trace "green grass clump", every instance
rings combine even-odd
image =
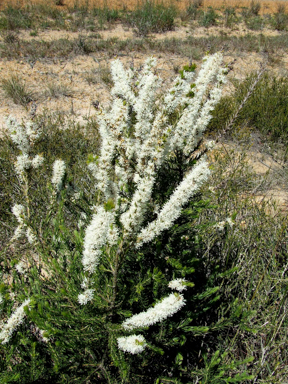
[[[223,13],[224,19],[224,23],[225,27],[231,28],[235,24],[239,21],[239,18],[237,16],[235,7],[226,7]]]
[[[246,25],[249,29],[254,30],[259,30],[263,29],[264,25],[264,20],[261,16],[257,15],[259,16],[253,16],[246,19],[245,20]]]
[[[11,77],[7,79],[3,79],[1,83],[1,86],[4,92],[7,97],[12,98],[15,104],[19,104],[25,107],[29,103],[33,100],[33,96],[31,92],[27,89],[25,84],[18,76],[12,75]]]
[[[209,7],[206,12],[205,10],[199,20],[199,25],[207,28],[211,26],[213,26],[217,25],[217,22],[218,16],[214,9],[211,7]]]
[[[132,12],[128,15],[127,20],[128,24],[134,27],[138,36],[145,36],[149,33],[158,33],[173,30],[174,28],[174,19],[176,15],[176,9],[172,6],[167,7],[160,3],[161,4],[156,3],[152,0],[146,0],[138,6],[136,10]]]
[[[200,11],[199,13],[199,8],[204,5],[202,0],[194,0],[192,1],[190,0],[185,12],[188,18],[194,20],[195,20],[198,18]]]
[[[280,31],[284,31],[288,29],[288,15],[286,12],[286,10],[285,5],[279,3],[277,11],[273,16],[271,23],[274,28]]]
[[[27,12],[23,9],[19,7],[13,7],[9,5],[2,11],[3,15],[0,19],[0,29],[9,30],[27,29],[32,28],[33,24],[31,19],[27,14]]]

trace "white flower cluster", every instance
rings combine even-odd
[[[28,299],[24,301],[24,303],[20,306],[19,306],[4,325],[0,333],[0,340],[2,340],[2,344],[3,344],[7,343],[10,339],[14,330],[18,326],[22,323],[25,316],[24,307],[29,305],[30,301],[30,299]]]
[[[19,263],[15,265],[15,269],[16,269],[18,273],[23,274],[25,273],[27,269],[23,261],[20,261]]]
[[[83,294],[79,294],[78,297],[78,302],[82,305],[86,304],[93,299],[95,289],[86,289]]]
[[[118,344],[118,348],[124,351],[124,352],[128,352],[132,354],[138,354],[144,351],[144,350],[146,346],[145,338],[141,335],[134,335],[136,334],[129,336],[125,337],[121,337],[117,339]]]
[[[88,227],[86,229],[84,241],[84,249],[83,253],[82,262],[85,271],[89,271],[90,274],[94,272],[96,267],[99,263],[100,258],[102,253],[102,248],[109,239],[109,233],[111,236],[113,241],[115,241],[115,233],[111,233],[111,225],[113,228],[114,222],[114,213],[105,211],[104,207],[99,207],[97,213],[93,215],[92,220]]]
[[[207,162],[205,160],[201,160],[184,178],[180,185],[175,190],[168,201],[164,205],[158,215],[157,219],[149,224],[146,228],[142,229],[139,234],[137,240],[137,245],[138,249],[142,244],[152,240],[164,230],[170,228],[176,219],[180,216],[183,205],[198,191],[201,186],[207,179],[210,173]]]
[[[137,230],[140,226],[144,218],[145,209],[147,208],[147,202],[151,196],[152,190],[155,180],[153,176],[148,176],[142,179],[141,179],[138,185],[137,191],[133,196],[129,209],[124,213],[122,214],[120,219],[124,227],[128,232]]]
[[[222,86],[225,82],[225,68],[221,67],[222,57],[221,53],[216,53],[216,54],[206,57],[193,87],[192,90],[194,94],[193,102],[189,102],[186,97],[185,99],[188,105],[184,110],[173,132],[173,136],[171,139],[171,150],[178,149],[182,149],[186,155],[194,150],[202,136],[211,118],[211,112],[221,97]],[[210,88],[209,93],[209,97],[205,99],[205,95],[207,95],[208,87],[213,81],[216,83],[214,87]]]
[[[177,278],[179,279],[175,279],[169,282],[168,287],[175,290],[180,291],[180,292],[187,289],[187,286],[186,286],[182,284],[186,282],[186,280],[182,278]]]
[[[205,58],[203,65],[194,84],[191,84],[195,73],[187,71],[177,77],[166,95],[155,108],[157,93],[162,81],[151,70],[156,64],[155,59],[151,58],[147,60],[142,71],[134,72],[130,69],[126,71],[119,60],[112,61],[111,70],[114,86],[111,91],[113,98],[111,109],[107,111],[99,110],[98,118],[99,122],[99,129],[102,141],[101,152],[96,161],[90,163],[89,167],[97,181],[97,189],[102,192],[104,200],[111,198],[115,200],[115,206],[122,214],[120,221],[128,233],[138,231],[142,224],[147,204],[150,198],[155,181],[155,174],[163,162],[167,158],[176,150],[183,150],[186,154],[190,154],[198,144],[211,117],[211,112],[220,97],[222,85],[225,80],[224,69],[221,65],[222,57],[219,53]],[[136,183],[135,192],[131,199],[125,196],[126,184]],[[175,126],[169,126],[168,121],[170,114],[175,112],[179,115],[179,119]],[[195,180],[195,191],[202,183],[203,182]]]
[[[129,318],[122,323],[123,328],[126,330],[132,330],[136,328],[148,327],[158,322],[160,322],[169,317],[173,315],[181,309],[185,304],[185,300],[182,294],[172,293],[167,297],[153,307],[149,308],[146,312],[142,312]]]
[[[53,164],[53,173],[51,182],[55,187],[55,188],[58,192],[61,190],[62,186],[63,178],[65,174],[65,170],[66,168],[65,163],[63,160],[59,159],[57,160],[55,160]]]
[[[27,122],[21,125],[13,117],[9,116],[6,121],[6,125],[10,133],[10,135],[13,141],[18,147],[22,154],[16,157],[15,168],[16,172],[20,179],[20,181],[24,179],[25,172],[31,168],[36,169],[42,165],[44,160],[43,156],[37,154],[33,159],[30,155],[31,148],[37,140],[42,134],[41,130],[37,124],[31,122]]]
[[[34,244],[35,243],[37,239],[35,235],[30,227],[27,227],[27,225],[25,222],[26,215],[25,214],[25,209],[23,205],[19,204],[15,204],[12,208],[12,211],[16,218],[19,224],[16,228],[14,232],[14,234],[11,240],[12,241],[16,240],[22,236],[22,235],[26,235],[27,239],[30,244]]]
[[[216,228],[220,230],[218,231],[223,231],[225,227],[225,226],[227,223],[230,227],[231,228],[233,227],[235,223],[233,222],[231,218],[227,218],[223,221],[219,222],[216,224],[215,225]]]

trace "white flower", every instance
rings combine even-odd
[[[111,224],[113,224],[114,218],[114,214],[111,212],[106,212],[103,207],[99,207],[97,214],[93,214],[92,221],[86,229],[84,241],[84,249],[83,253],[82,262],[85,271],[94,272],[96,267],[99,263],[103,245],[106,243]]]
[[[28,154],[25,153],[22,155],[17,156],[15,164],[15,169],[17,174],[21,177],[22,177],[25,171],[26,170],[27,170],[31,167],[32,163],[28,155]]]
[[[231,218],[227,218],[223,221],[219,222],[214,226],[221,231],[223,231],[226,224],[227,222],[231,228],[236,224],[232,221],[232,219]]]
[[[179,279],[175,279],[169,282],[168,287],[175,290],[180,291],[180,292],[187,289],[187,286],[186,286],[182,284],[186,282],[186,280],[182,278],[177,278]]]
[[[185,151],[183,152],[187,155],[193,151],[202,137],[207,125],[211,118],[211,112],[215,105],[219,100],[221,93],[220,79],[224,81],[223,72],[224,69],[221,67],[222,55],[218,53],[206,58],[200,70],[193,89],[194,96],[192,101],[186,97],[183,98],[181,104],[188,104],[179,119],[173,132],[173,136],[171,137],[170,150],[181,149]],[[216,81],[216,85],[209,92],[209,98],[204,95],[207,95],[208,86],[212,81]]]
[[[124,337],[119,337],[117,340],[118,344],[118,348],[124,351],[124,352],[128,352],[132,354],[137,354],[143,352],[146,346],[145,338],[141,335],[135,335],[135,334],[130,336]]]
[[[137,230],[142,223],[144,219],[145,210],[147,209],[147,204],[151,196],[152,190],[154,183],[155,178],[151,176],[147,176],[142,179],[138,184],[138,188],[134,194],[129,208],[126,212],[121,215],[120,220],[124,227],[126,231],[130,232]]]
[[[213,140],[209,140],[211,141],[208,141],[205,143],[208,150],[210,150],[214,148],[216,144],[217,143]]]
[[[74,201],[79,200],[81,196],[81,193],[79,192],[75,192],[73,195],[72,199],[70,200]]]
[[[127,330],[131,330],[135,328],[146,327],[150,326],[156,323],[164,320],[168,317],[173,315],[181,309],[185,305],[185,301],[184,296],[180,294],[172,293],[167,297],[153,307],[149,308],[146,312],[142,312],[127,319],[122,323],[123,328]]]
[[[12,236],[11,241],[14,241],[18,239],[23,235],[25,234],[25,226],[20,225],[15,229],[13,237]]]
[[[45,343],[49,342],[50,338],[48,338],[42,335],[47,331],[43,330],[39,330],[40,335],[42,339]]]
[[[231,228],[236,224],[231,220],[233,219],[230,218],[226,218],[226,222],[228,223]]]
[[[44,160],[43,156],[39,155],[36,155],[32,161],[32,167],[36,169],[40,167],[43,164]]]
[[[17,120],[11,116],[9,116],[6,121],[6,125],[7,127],[10,132],[11,138],[15,144],[16,144],[23,154],[27,154],[30,148],[29,138],[28,137],[26,132],[26,128],[18,124]]]
[[[34,123],[30,122],[26,122],[25,126],[26,130],[26,132],[29,138],[31,143],[33,143],[40,137],[42,132],[41,131],[39,127]]]
[[[35,243],[37,239],[35,235],[30,227],[29,226],[26,232],[26,236],[28,240],[29,243],[31,244],[35,244]]]
[[[0,294],[0,304],[2,304],[3,300],[4,302],[2,294]]]
[[[13,213],[16,217],[19,224],[23,224],[25,216],[25,209],[23,205],[19,204],[15,204],[12,208],[12,211]]]
[[[78,301],[81,305],[85,305],[86,304],[93,299],[94,291],[96,290],[92,289],[86,289],[83,294],[79,294],[78,297]]]
[[[87,289],[89,285],[89,279],[86,277],[84,277],[82,282],[81,284],[81,288],[83,289]]]
[[[218,222],[215,226],[218,230],[219,228],[219,231],[223,231],[226,223],[225,221],[220,221],[222,222]]]
[[[112,96],[120,96],[124,98],[130,103],[133,104],[135,97],[133,92],[131,88],[131,83],[133,75],[133,73],[131,70],[125,71],[125,70],[120,60],[114,60],[111,64],[111,73],[114,84],[114,86],[111,91]]]
[[[53,174],[51,182],[52,182],[58,191],[60,191],[62,187],[62,183],[66,168],[65,163],[63,160],[56,160],[53,165]]]
[[[23,274],[24,274],[27,269],[24,263],[25,262],[20,261],[19,263],[15,265],[15,267],[18,273]]]
[[[107,234],[107,241],[110,246],[116,245],[118,241],[119,237],[119,231],[118,227],[114,224],[111,224]]]
[[[30,299],[28,299],[24,301],[24,303],[20,306],[19,306],[4,325],[0,333],[0,340],[2,340],[2,344],[3,344],[7,343],[10,339],[14,330],[18,326],[22,323],[25,316],[24,307],[30,304]]]

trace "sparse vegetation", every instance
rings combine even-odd
[[[272,19],[272,26],[276,29],[280,31],[284,31],[288,29],[288,14],[286,13],[286,9],[285,5],[279,3],[277,11]]]
[[[190,1],[188,6],[186,9],[186,14],[190,19],[195,20],[198,18],[200,11],[199,13],[199,8],[203,6],[203,1],[199,0],[192,0],[194,1]]]
[[[136,10],[131,12],[127,17],[128,24],[135,28],[136,32],[138,36],[147,36],[147,34],[153,32],[155,33],[168,31],[174,29],[174,19],[176,15],[176,10],[174,6],[167,7],[160,3],[157,3],[153,0],[146,0],[139,4]]]
[[[218,16],[214,9],[211,7],[209,7],[208,10],[204,11],[203,12],[203,13],[199,20],[199,25],[203,26],[207,28],[211,26],[215,26],[217,23]]]
[[[62,84],[58,82],[52,82],[47,85],[47,89],[45,93],[46,98],[47,97],[49,96],[53,98],[67,97],[71,97],[72,96],[72,92],[70,88],[66,85]]]
[[[15,104],[19,104],[25,107],[33,100],[33,96],[32,94],[27,88],[25,84],[22,79],[15,75],[11,75],[11,77],[7,79],[3,79],[1,83],[1,86],[6,96],[12,99]]]
[[[224,23],[225,27],[232,28],[235,24],[239,22],[239,19],[236,14],[236,9],[233,7],[228,7],[226,8],[225,8],[223,13],[224,15]]]

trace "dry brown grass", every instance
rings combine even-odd
[[[214,8],[218,8],[232,6],[237,8],[246,7],[250,7],[251,0],[204,0],[204,8],[211,6]],[[69,7],[73,7],[76,3],[79,6],[88,4],[89,7],[102,7],[107,6],[107,0],[64,0],[64,6],[57,6],[57,8],[64,9]],[[260,14],[273,13],[277,11],[279,4],[288,5],[288,0],[259,0],[261,7]],[[141,0],[110,0],[108,4],[108,8],[125,9],[130,10],[135,8],[137,4],[141,3]],[[47,4],[47,1],[41,0],[2,0],[0,3],[0,9],[4,8],[10,4],[14,6],[24,6],[28,4],[44,3]],[[161,2],[168,6],[172,4],[178,9],[181,10],[186,9],[190,1],[188,0],[154,0],[157,2]],[[56,3],[52,0],[48,1],[52,6]]]

